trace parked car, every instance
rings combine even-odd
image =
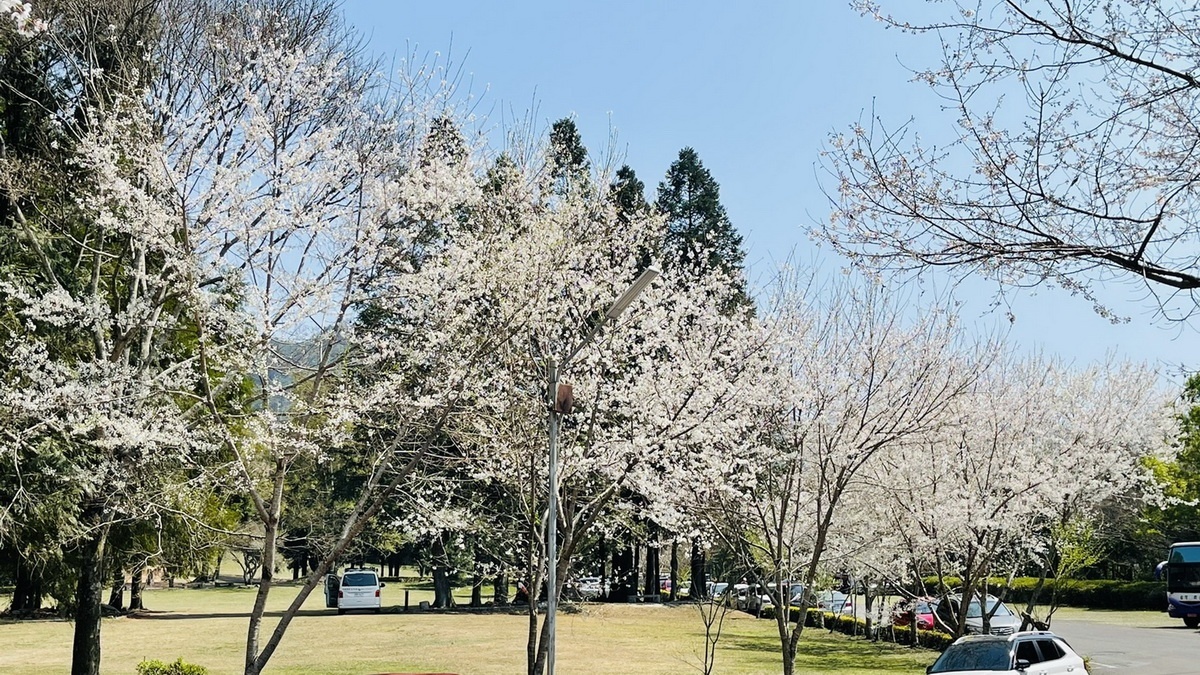
[[[584,598],[595,598],[600,596],[604,593],[602,581],[599,577],[582,577],[577,580],[575,586],[580,596]]]
[[[991,635],[975,635],[963,636],[950,645],[934,663],[926,669],[928,674],[968,671],[972,673],[1001,673],[1013,675],[1028,675],[1033,672],[1042,675],[1081,675],[1086,673],[1083,659],[1061,638],[1048,631],[1026,631],[1005,636]]]
[[[1020,629],[1021,619],[1005,605],[993,596],[987,595],[987,607],[991,615],[989,621],[991,635],[1011,635]],[[941,597],[934,607],[935,626],[952,634],[957,629],[959,612],[962,602],[962,597],[956,593]],[[965,634],[983,634],[983,609],[978,597],[972,597],[967,607],[965,630]]]
[[[748,590],[745,610],[751,613],[761,617],[764,609],[773,607],[773,600],[766,587],[760,584],[755,584]]]
[[[729,587],[729,584],[725,582],[708,582],[708,593],[711,598],[717,601],[722,601]]]
[[[349,610],[372,610],[376,613],[381,612],[381,590],[386,584],[381,582],[376,571],[372,569],[358,568],[349,568],[342,575],[338,593],[337,608],[338,614],[343,614]]]
[[[935,623],[933,606],[937,599],[930,597],[918,597],[918,598],[902,600],[893,605],[891,612],[892,625],[896,627],[906,627],[911,625],[911,621],[915,613],[918,630],[933,630]]]
[[[743,583],[737,583],[727,589],[725,594],[726,604],[735,609],[742,610],[747,609],[749,600],[750,590],[749,584]]]
[[[789,583],[789,595],[790,597],[789,604],[793,606],[799,606],[805,598],[805,587],[802,583]],[[807,598],[807,604],[809,608],[817,608],[819,603],[819,599],[816,594],[808,591]]]
[[[852,597],[842,592],[830,590],[818,595],[817,599],[816,606],[819,609],[837,614],[855,614],[855,609]]]

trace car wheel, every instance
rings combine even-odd
[[[1200,627],[1200,617],[1185,617],[1184,620],[1185,625],[1189,628],[1195,628]]]

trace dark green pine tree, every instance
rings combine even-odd
[[[645,187],[643,182],[637,178],[635,171],[627,165],[623,165],[617,172],[614,181],[610,187],[610,196],[617,209],[618,218],[621,223],[629,223],[635,216],[644,214],[650,209],[644,193]]]
[[[743,268],[745,254],[742,248],[742,238],[733,227],[720,201],[719,186],[701,162],[694,148],[686,147],[680,151],[678,158],[670,167],[658,188],[656,207],[667,217],[668,227],[663,246],[663,263],[665,267],[684,270],[700,277],[716,271],[729,273],[737,279],[733,293],[734,299],[745,300],[746,294],[740,275]]]
[[[613,182],[610,186],[609,197],[616,209],[618,223],[623,226],[628,224],[636,218],[646,215],[651,208],[645,197],[645,187],[643,182],[637,178],[635,171],[627,165],[623,165],[617,172]],[[655,252],[646,247],[638,252],[638,265],[637,270],[639,274],[651,264]]]
[[[558,191],[563,194],[572,186],[581,186],[586,184],[590,167],[586,150],[573,118],[564,118],[553,123],[550,135],[549,167],[550,175]]]

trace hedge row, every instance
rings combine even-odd
[[[851,636],[867,636],[867,626],[865,619],[847,615],[840,615],[815,609],[808,609],[804,626],[809,627],[827,629]],[[940,631],[919,630],[917,636],[918,646],[941,651],[955,640],[950,634]],[[880,640],[905,645],[912,644],[912,632],[910,628],[894,629],[889,627],[875,627],[875,637]],[[799,608],[792,605],[789,609],[789,621],[797,621],[799,614]],[[773,606],[763,609],[763,618],[774,618]]]
[[[1060,605],[1097,609],[1132,610],[1163,610],[1166,605],[1164,582],[1155,581],[1076,580],[1066,580],[1059,586],[1057,600]],[[1039,580],[1033,577],[1018,577],[1013,580],[1012,586],[1005,595],[1005,601],[1018,606],[1028,602]],[[1039,604],[1046,604],[1050,601],[1052,579],[1047,581],[1039,596]],[[1002,578],[990,578],[989,588],[993,594],[1005,585],[1006,580]],[[938,580],[935,576],[924,579],[925,586],[931,590],[938,588]],[[944,582],[951,588],[961,587],[961,580],[955,577],[947,577]]]

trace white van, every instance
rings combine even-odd
[[[381,610],[381,589],[386,585],[380,581],[376,570],[359,568],[346,569],[342,576],[338,592],[337,605],[338,614],[343,614],[349,610],[372,610],[378,614]]]

